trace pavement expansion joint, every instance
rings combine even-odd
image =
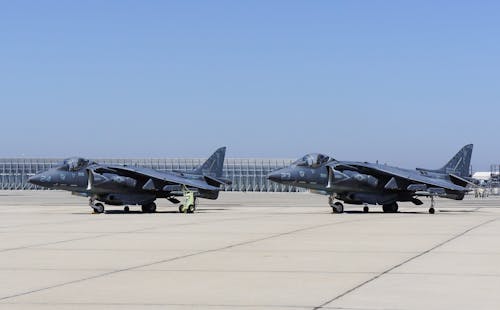
[[[441,242],[434,246],[393,266],[391,268],[387,269],[373,277],[340,294],[318,306],[314,307],[313,310],[323,309],[329,304],[338,300],[351,293],[372,282],[376,280],[402,266],[425,255],[442,246],[452,241],[457,239],[470,232],[476,229],[496,221],[499,219],[495,218],[484,221],[465,230],[458,234],[457,234],[450,238]]]

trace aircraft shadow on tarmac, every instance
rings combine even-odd
[[[153,214],[151,213],[145,213],[139,210],[136,211],[132,210],[128,211],[120,210],[108,210],[104,211],[104,214],[128,214],[132,215],[147,214]],[[225,211],[228,209],[216,208],[203,208],[205,209],[200,209],[195,212],[196,213],[207,213],[211,211]],[[161,214],[179,214],[179,210],[167,210],[163,211],[157,211],[154,213]],[[79,213],[74,213],[77,214],[81,214]]]
[[[475,212],[478,210],[437,210],[436,213],[470,213]],[[367,213],[366,213],[361,210],[359,211],[344,211],[344,213],[351,214],[388,214],[381,211],[371,211]],[[401,212],[403,211],[399,211],[391,214],[428,214],[428,212],[426,211],[407,211]]]
[[[386,213],[382,211],[371,211],[367,213],[360,210],[347,210],[343,213],[350,214],[361,214],[368,215],[372,214],[376,215],[381,214],[429,214],[425,211],[399,211],[396,213]],[[103,213],[112,215],[115,214],[123,215],[126,214],[134,215],[147,214],[152,214],[150,213],[144,213],[139,210],[135,211],[135,210],[128,211],[120,210],[107,210]],[[478,211],[476,210],[438,210],[437,213],[446,213],[450,214],[457,213],[470,213]],[[195,213],[209,213],[212,211],[226,211],[229,209],[221,208],[206,208],[202,209],[198,209]],[[169,210],[165,211],[157,211],[154,213],[161,214],[181,214],[176,210]],[[75,214],[89,214],[87,211],[82,213],[72,213]]]

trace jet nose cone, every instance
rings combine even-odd
[[[267,175],[267,179],[269,179],[269,180],[278,182],[281,181],[281,173],[278,171],[274,172],[272,172]]]
[[[268,179],[275,182],[290,182],[291,180],[291,172],[289,168],[284,168],[277,170],[270,173],[267,176]]]
[[[36,185],[40,185],[42,184],[41,180],[41,176],[38,174],[30,177],[29,177],[27,181],[32,184]]]

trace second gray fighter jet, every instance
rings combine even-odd
[[[473,144],[465,146],[445,165],[440,169],[434,170],[418,168],[414,170],[404,169],[376,163],[361,162],[339,161],[322,154],[308,154],[296,161],[288,167],[273,172],[267,176],[271,181],[308,189],[313,192],[328,195],[330,205],[335,213],[342,213],[344,208],[342,203],[365,205],[363,211],[368,212],[368,204],[375,205],[382,205],[383,212],[392,213],[399,211],[397,202],[409,201],[417,205],[424,204],[418,197],[424,196],[431,197],[431,205],[428,212],[434,214],[434,196],[462,200],[466,192],[468,192],[467,185],[474,185],[468,180]]]

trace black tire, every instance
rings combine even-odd
[[[435,214],[435,209],[434,208],[430,208],[429,211],[430,214]]]
[[[187,209],[187,213],[194,213],[195,209],[195,205],[189,205]]]
[[[101,203],[96,203],[91,207],[93,208],[93,212],[97,214],[103,213],[104,211],[104,205]]]
[[[343,213],[344,211],[344,207],[342,203],[338,202],[336,202],[332,207],[333,214],[334,213]]]
[[[383,205],[383,209],[382,207],[384,213],[397,213],[398,211],[398,205],[395,201],[394,203],[385,205]]]
[[[363,212],[366,213],[370,212],[369,211],[369,207],[368,206],[364,206],[363,208]]]
[[[183,211],[184,206],[181,204],[179,207],[179,213],[184,213],[184,209]]]
[[[156,209],[157,207],[155,203],[154,202],[150,204],[150,213],[156,213]]]
[[[142,205],[141,208],[142,212],[145,213],[155,213],[156,211],[156,205],[154,202],[146,205]]]
[[[130,212],[130,210],[129,206],[125,206],[124,208],[124,212],[126,213]]]

